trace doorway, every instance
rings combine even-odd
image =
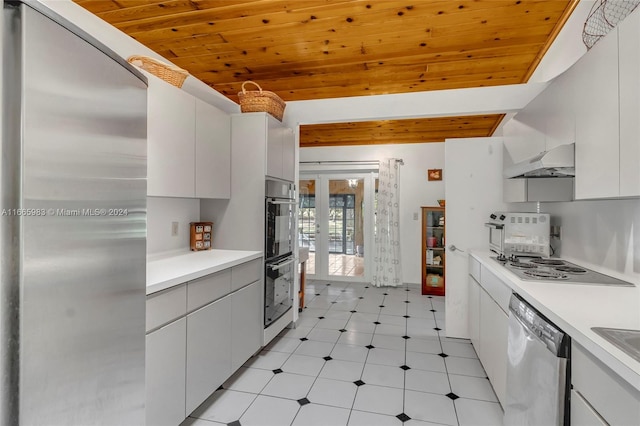
[[[316,279],[347,279],[359,281],[369,281],[371,274],[370,262],[367,257],[371,253],[365,249],[373,245],[373,186],[374,173],[359,173],[323,174],[301,174],[299,184],[299,208],[298,231],[299,247],[309,247],[309,256],[306,273]]]

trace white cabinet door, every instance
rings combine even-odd
[[[508,317],[485,291],[480,291],[480,352],[479,356],[499,401],[504,404],[506,392],[507,352],[508,322]]]
[[[576,135],[575,156],[575,199],[611,198],[619,195],[619,182],[620,150],[618,98],[618,31],[614,29],[577,62],[571,70],[575,86]]]
[[[283,167],[282,178],[288,181],[295,182],[295,137],[292,129],[286,127],[283,132]]]
[[[146,424],[150,426],[159,426],[163,425],[174,426],[181,423],[186,417],[185,405],[186,325],[186,318],[182,318],[151,333],[146,336],[146,354],[145,358],[146,374]]]
[[[619,36],[619,80],[620,102],[620,197],[640,196],[640,136],[640,121],[639,117],[640,105],[640,51],[640,9],[636,9],[633,13],[626,17],[618,26]]]
[[[468,301],[469,305],[469,332],[471,341],[475,349],[476,353],[480,353],[480,295],[481,289],[479,285],[473,277],[469,276],[468,280],[469,284],[469,297]]]
[[[194,166],[195,144],[195,97],[165,82],[150,78],[148,94],[148,138],[147,195],[152,196],[179,197],[194,197]]]
[[[230,325],[231,313],[231,294],[192,313],[187,316],[186,367],[186,414],[190,413],[196,408],[226,380],[231,373],[231,329]]]
[[[574,390],[571,390],[570,416],[571,424],[573,426],[606,426],[608,425],[583,397],[579,393]]]
[[[224,112],[196,98],[195,139],[195,198],[209,198],[226,199],[230,198],[231,178],[231,151],[230,116]]]
[[[262,301],[263,288],[262,279],[243,288],[232,295],[231,342],[231,370],[235,371],[261,347],[263,330]]]
[[[268,176],[282,179],[283,169],[283,145],[284,141],[283,136],[283,127],[274,119],[267,115],[267,142],[266,175]]]

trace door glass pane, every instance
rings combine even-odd
[[[329,219],[327,223],[329,244],[329,275],[340,276],[364,276],[364,214],[363,210],[364,200],[364,178],[356,179],[329,179]]]
[[[299,180],[299,196],[300,202],[298,220],[298,238],[299,247],[309,247],[309,258],[306,262],[306,268],[305,270],[307,274],[315,274],[315,252],[316,220],[315,193],[316,184],[316,180]]]

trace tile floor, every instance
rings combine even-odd
[[[328,274],[332,276],[359,277],[364,277],[364,257],[360,257],[355,255],[335,254],[330,253],[328,258],[329,262],[328,268],[329,270]],[[315,252],[310,252],[308,260],[306,262],[306,274],[315,274]]]
[[[184,422],[182,426],[212,426],[216,425],[255,426],[331,426],[350,425],[375,426],[398,425],[502,425],[502,411],[470,341],[444,337],[444,297],[421,296],[419,286],[396,288],[376,288],[363,283],[308,281],[306,291],[307,306],[301,314],[296,327],[286,329],[258,354],[251,359]]]

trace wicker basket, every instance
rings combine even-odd
[[[241,112],[266,112],[270,114],[278,120],[282,121],[284,111],[286,104],[279,96],[272,92],[267,91],[263,91],[257,83],[250,81],[245,81],[242,85],[242,92],[238,93],[241,110]],[[256,91],[246,91],[245,86],[248,82],[256,86],[260,90]]]
[[[146,71],[179,88],[182,86],[186,78],[189,74],[186,70],[170,64],[167,64],[150,57],[139,55],[132,55],[126,60],[130,63],[141,68]]]

